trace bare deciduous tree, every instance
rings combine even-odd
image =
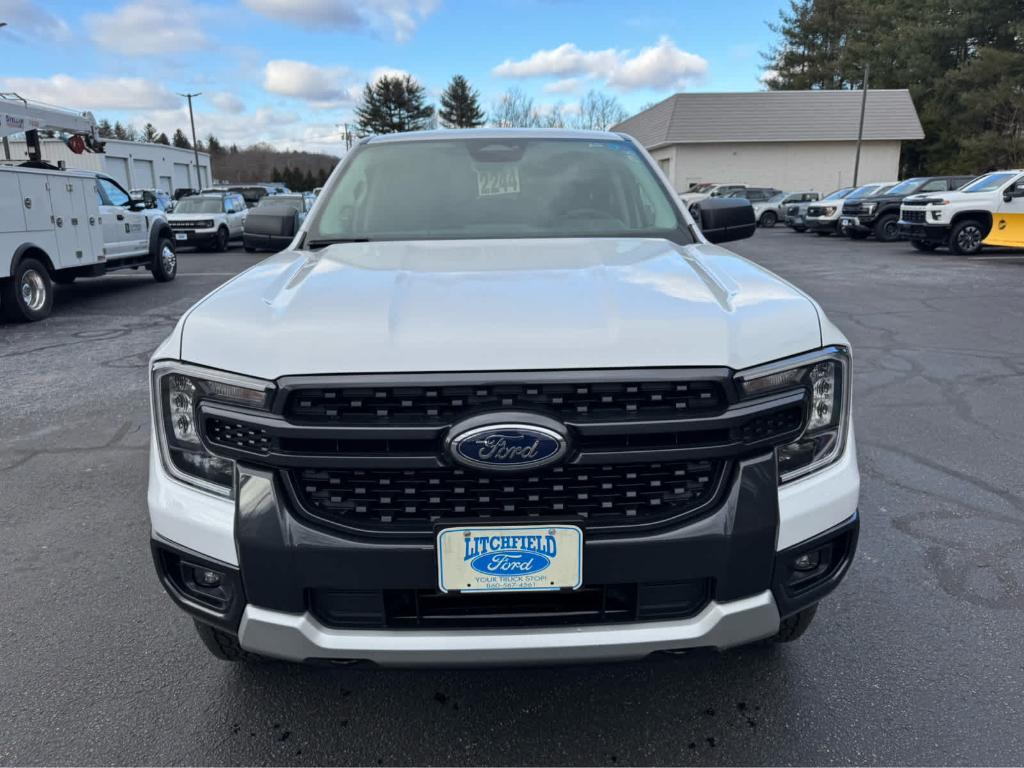
[[[628,114],[615,97],[592,89],[581,100],[578,113],[573,121],[573,127],[586,130],[607,130],[616,124],[626,119]]]
[[[542,125],[542,117],[534,105],[533,99],[517,88],[513,87],[506,91],[492,107],[491,112],[491,124],[495,127],[538,127]]]

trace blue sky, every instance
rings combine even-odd
[[[479,92],[485,110],[511,86],[525,91],[542,110],[557,104],[569,115],[583,94],[592,88],[614,94],[629,112],[678,91],[739,91],[760,89],[761,52],[775,40],[766,23],[776,19],[783,0],[741,0],[727,3],[657,0],[646,2],[587,0],[159,0],[126,1],[0,0],[0,50],[5,53],[0,89],[139,125],[149,121],[168,133],[189,126],[178,92],[202,91],[196,102],[197,131],[241,144],[265,140],[277,146],[339,153],[339,124],[351,119],[353,103],[363,83],[383,72],[408,72],[422,83],[433,100],[454,72],[465,75]]]

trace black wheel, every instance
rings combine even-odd
[[[169,282],[175,278],[177,269],[177,261],[172,241],[166,237],[162,237],[157,240],[155,251],[152,255],[150,269],[155,280],[159,282]]]
[[[856,240],[863,240],[868,237],[868,233],[861,231],[851,230],[847,232],[847,233],[850,238]]]
[[[52,279],[55,284],[60,285],[70,285],[76,280],[76,275],[65,272],[58,271],[54,275]]]
[[[957,255],[974,255],[982,251],[982,242],[984,235],[982,224],[978,221],[973,219],[965,219],[958,222],[953,226],[949,239],[949,247],[951,252]]]
[[[760,222],[761,227],[772,228],[777,224],[778,218],[776,213],[772,211],[767,211],[761,215]]]
[[[793,226],[792,228],[797,232],[802,233],[806,231],[808,227],[804,226]]]
[[[933,242],[918,240],[912,240],[911,245],[917,250],[921,252],[932,252],[936,250],[939,244]]]
[[[0,282],[0,301],[5,319],[16,322],[30,322],[42,320],[51,313],[53,301],[53,288],[51,279],[47,269],[39,260],[29,257],[20,260],[9,278]]]
[[[226,227],[219,227],[214,244],[214,250],[218,252],[223,252],[227,250],[229,245],[229,233]]]
[[[194,619],[196,631],[203,643],[213,656],[224,661],[253,663],[261,660],[260,656],[246,651],[239,645],[237,637]]]
[[[778,632],[768,641],[776,643],[788,643],[796,640],[806,632],[812,622],[817,610],[817,603],[797,613],[782,620]]]
[[[899,236],[898,216],[894,214],[887,214],[880,217],[876,222],[874,226],[874,232],[876,239],[882,242],[891,242],[897,240]]]

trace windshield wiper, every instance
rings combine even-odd
[[[331,239],[322,239],[312,240],[306,243],[304,247],[310,249],[320,248],[336,244],[363,243],[371,242],[370,238],[333,238]]]

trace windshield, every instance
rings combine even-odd
[[[829,194],[822,199],[827,200],[842,199],[848,197],[854,190],[854,188],[841,188]]]
[[[883,185],[879,185],[867,185],[856,189],[848,195],[849,199],[859,198],[879,193],[885,188]]]
[[[662,237],[691,242],[666,191],[640,153],[628,141],[501,137],[497,138],[392,141],[366,144],[355,150],[336,183],[327,188],[309,232],[309,243],[348,239],[399,240],[540,237],[589,237],[612,236]]]
[[[221,198],[205,198],[194,197],[181,199],[175,208],[175,213],[218,213],[223,212],[223,202]]]
[[[913,178],[905,180],[890,189],[888,193],[895,195],[906,195],[911,193],[929,179],[922,177],[920,178]]]
[[[997,172],[983,176],[976,180],[969,183],[958,191],[969,193],[987,192],[996,190],[1008,181],[1017,175],[1013,172]]]

